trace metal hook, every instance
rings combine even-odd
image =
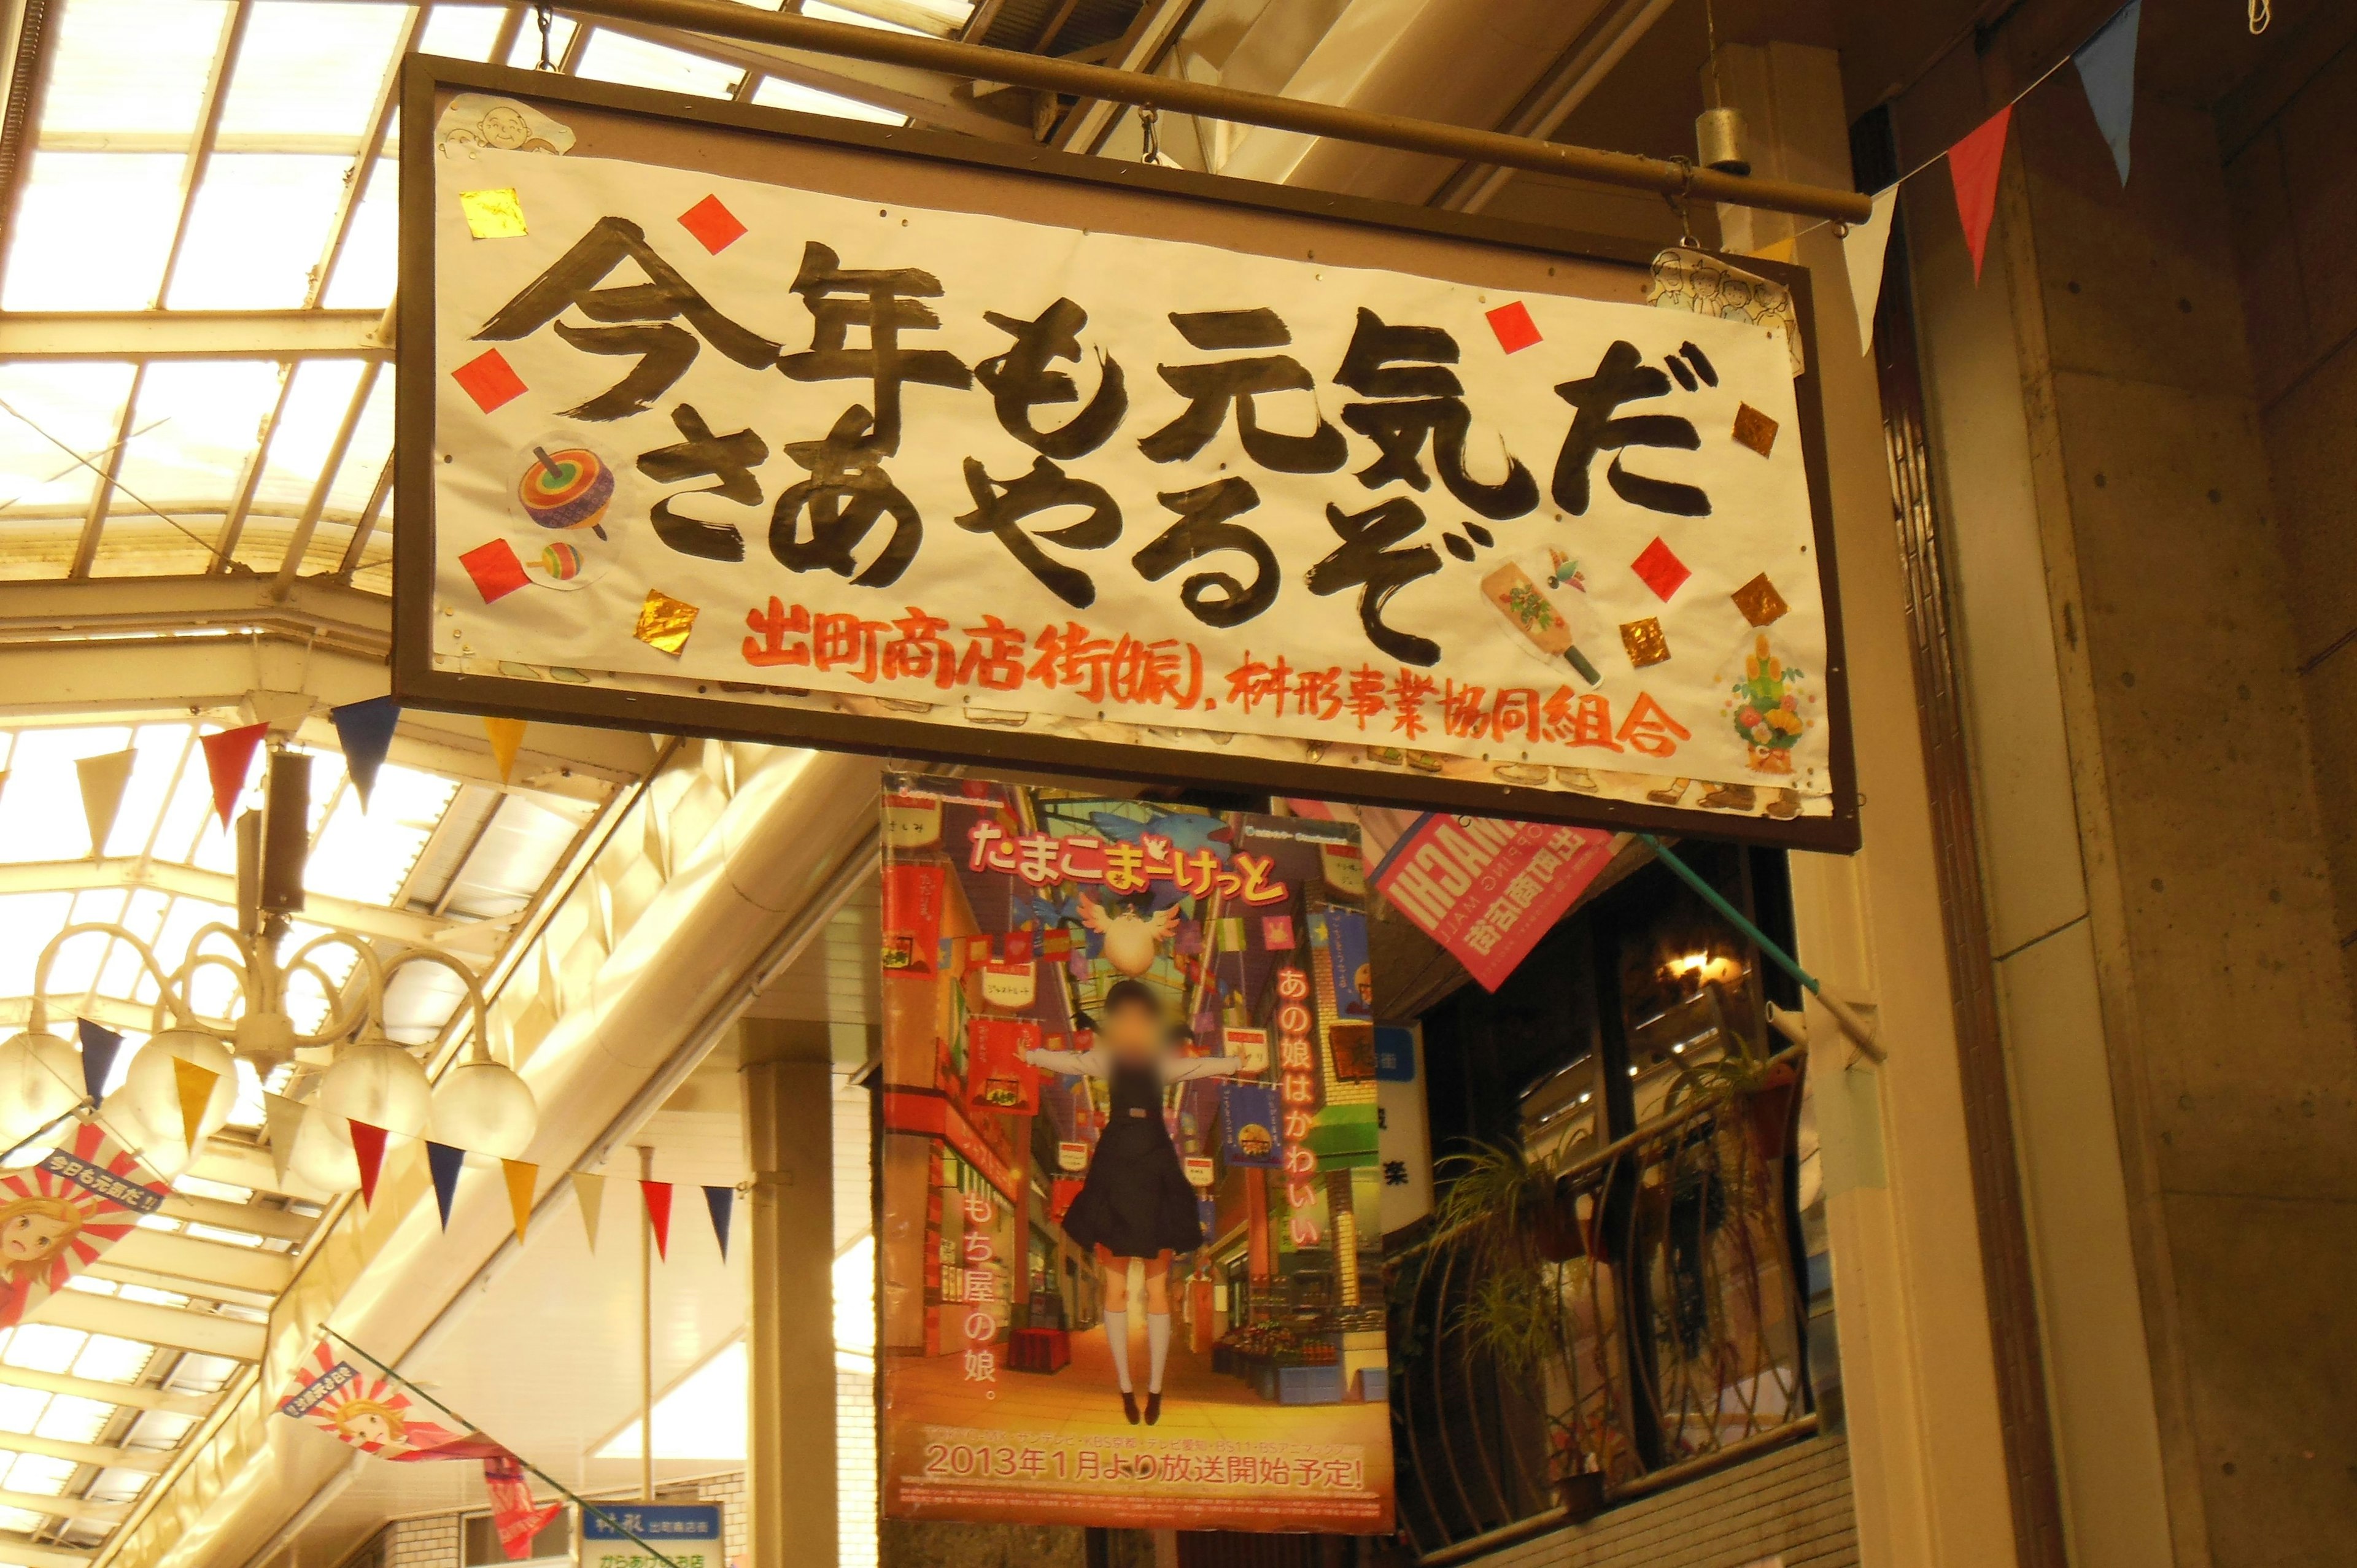
[[[1695,173],[1693,160],[1679,156],[1671,160],[1680,170],[1680,186],[1674,193],[1663,191],[1663,198],[1679,221],[1681,231],[1680,246],[1689,250],[1700,250],[1700,242],[1692,231],[1688,199]]]
[[[535,5],[536,21],[540,36],[540,47],[537,70],[554,71],[556,68],[551,55],[551,36],[553,22],[552,8],[547,0],[543,0]]]
[[[1143,162],[1151,165],[1158,165],[1162,162],[1158,141],[1158,112],[1151,107],[1143,107],[1138,111],[1143,138]]]

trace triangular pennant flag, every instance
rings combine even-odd
[[[1849,227],[1843,239],[1843,252],[1857,322],[1861,353],[1870,353],[1874,343],[1874,322],[1882,288],[1888,245],[1889,241],[1899,188],[1895,184],[1874,196],[1872,214],[1865,222]]]
[[[594,1255],[597,1242],[604,1193],[607,1178],[605,1175],[576,1171],[572,1175],[572,1182],[583,1220],[589,1249]]]
[[[463,1166],[465,1153],[462,1149],[426,1140],[425,1148],[442,1229],[447,1231],[460,1172]]]
[[[103,1102],[108,1080],[123,1038],[120,1034],[87,1019],[79,1019],[78,1026],[86,1092],[93,1103]]]
[[[2130,135],[2135,93],[2135,61],[2140,21],[2141,0],[2129,0],[2072,58],[2100,130],[2111,150],[2121,185],[2127,183],[2130,167]]]
[[[199,1131],[207,1107],[221,1076],[216,1070],[175,1056],[173,1068],[183,1125],[185,1143],[193,1160],[199,1145]]]
[[[201,739],[215,809],[223,828],[228,828],[238,798],[243,793],[255,751],[269,732],[267,724],[256,724],[206,735]]]
[[[526,725],[523,720],[486,716],[482,722],[502,783],[510,782],[515,760],[521,746]]]
[[[378,1182],[384,1153],[387,1134],[383,1128],[355,1120],[348,1121],[361,1181],[361,1193],[366,1205],[372,1208],[373,1194]]]
[[[2008,104],[1949,149],[1947,156],[1957,206],[1976,282],[1982,274],[1986,238],[1993,220],[2002,158],[2012,106]]]
[[[400,711],[394,700],[388,695],[331,708],[328,715],[337,732],[348,772],[365,812],[379,770],[388,752]]]
[[[639,1182],[648,1219],[651,1225],[658,1255],[667,1262],[667,1243],[673,1196],[673,1184],[642,1179]]]
[[[534,1196],[538,1166],[535,1163],[502,1158],[500,1162],[510,1199],[515,1234],[520,1244],[525,1240]],[[591,1228],[594,1251],[594,1221]]]
[[[121,808],[123,797],[136,752],[125,751],[76,760],[81,794],[90,836],[91,856],[101,855]]]
[[[736,1190],[732,1186],[706,1186],[703,1190],[722,1259],[726,1259],[729,1230]]]
[[[265,1119],[271,1155],[276,1176],[283,1182],[285,1177],[305,1109],[303,1103],[285,1097],[264,1091]]]

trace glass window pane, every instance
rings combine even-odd
[[[505,14],[505,6],[487,5],[438,5],[431,11],[419,45],[421,52],[464,59],[487,60]]]
[[[743,74],[737,68],[609,31],[595,31],[583,51],[577,73],[587,79],[716,98],[727,98]],[[533,40],[536,59],[537,39]]]
[[[124,154],[37,150],[30,162],[10,243],[0,307],[10,310],[141,309],[152,306],[178,216],[179,187],[187,159],[179,154]]]
[[[755,90],[751,102],[760,106],[822,114],[892,125],[906,125],[908,117],[896,112],[775,78],[767,78]]]
[[[222,111],[221,135],[279,134],[362,135],[372,121],[395,50],[411,15],[408,6],[378,5],[320,5],[286,0],[260,0],[253,9]]]
[[[349,159],[333,156],[222,153],[212,157],[192,204],[188,230],[167,303],[174,309],[294,308],[303,305],[339,204]]]
[[[397,272],[398,177],[396,160],[387,157],[379,159],[369,186],[350,220],[344,242],[321,303],[332,309],[381,308],[392,303]]]
[[[66,362],[0,364],[0,527],[40,521],[75,521],[85,511],[98,478],[90,463],[103,467],[134,374],[128,364]]]
[[[207,82],[222,38],[229,5],[217,0],[74,0],[65,6],[54,44],[40,128],[42,141],[74,133],[140,133],[191,136],[197,128]]]
[[[115,519],[144,513],[151,505],[172,516],[186,511],[219,513],[228,507],[253,455],[262,424],[277,400],[281,370],[266,361],[158,361],[148,368],[133,421],[139,433],[126,447],[118,492],[111,509]]]

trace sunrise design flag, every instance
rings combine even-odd
[[[134,1228],[139,1216],[157,1210],[168,1191],[167,1185],[93,1121],[76,1123],[70,1139],[32,1167],[0,1174],[0,1327],[13,1326],[94,1262]]]

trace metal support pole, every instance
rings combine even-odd
[[[564,0],[566,12],[924,70],[953,76],[1448,157],[1476,165],[1510,167],[1690,199],[1750,207],[1851,223],[1866,222],[1873,210],[1867,196],[1798,182],[1735,176],[1680,162],[1589,148],[1018,52],[709,0]]]
[[[652,1424],[653,1388],[652,1358],[653,1324],[651,1286],[654,1244],[653,1219],[645,1202],[645,1189],[642,1185],[640,1208],[641,1316],[640,1371],[641,1424],[640,1501],[651,1504],[655,1498]],[[637,1146],[641,1184],[651,1180],[653,1152],[651,1146],[642,1144]]]

